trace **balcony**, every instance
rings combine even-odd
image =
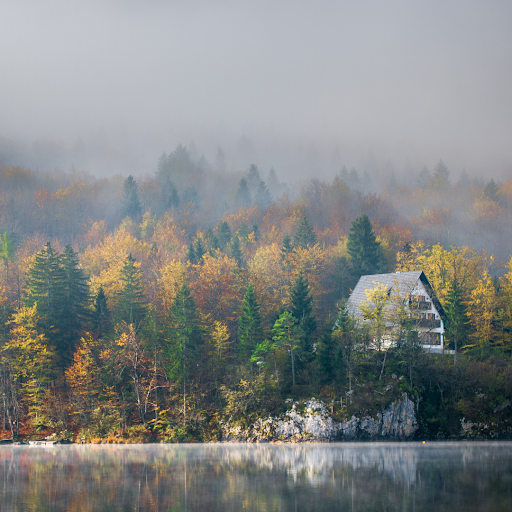
[[[416,326],[418,327],[432,329],[440,328],[441,326],[441,320],[439,319],[431,319],[421,318],[416,321]]]
[[[432,306],[431,302],[427,301],[413,301],[415,300],[411,301],[409,306],[412,311],[424,311],[429,310],[433,307]]]

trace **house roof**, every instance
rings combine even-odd
[[[389,292],[396,287],[403,299],[407,298],[419,280],[422,282],[439,313],[444,316],[444,311],[436,295],[423,271],[411,271],[409,272],[401,272],[361,276],[349,299],[347,304],[350,312],[356,317],[361,317],[361,312],[359,307],[367,298],[365,291],[373,288],[380,284],[386,286]]]

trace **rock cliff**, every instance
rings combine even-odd
[[[261,442],[278,441],[293,442],[316,441],[397,440],[404,440],[412,438],[418,427],[416,419],[414,403],[405,394],[402,399],[392,403],[375,418],[366,416],[361,418],[353,416],[348,421],[338,422],[333,420],[325,404],[313,398],[305,402],[297,403],[291,403],[291,408],[279,417],[271,417],[258,420],[247,428],[232,425],[228,422],[223,425],[223,440],[237,442]]]

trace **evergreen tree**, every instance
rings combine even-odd
[[[251,196],[248,185],[247,179],[244,176],[240,181],[235,197],[235,204],[237,208],[241,208],[246,209],[251,205]]]
[[[304,333],[303,345],[300,348],[305,356],[312,353],[313,349],[313,337],[317,327],[316,320],[313,311],[313,299],[310,293],[308,279],[300,272],[292,288],[290,297],[291,307],[291,313],[298,323]]]
[[[500,192],[498,187],[494,179],[490,179],[487,183],[484,188],[484,195],[493,201],[498,202],[499,202],[500,198]]]
[[[171,182],[170,187],[167,203],[167,208],[178,208],[180,204],[180,200],[179,195],[175,187]]]
[[[442,160],[440,160],[434,169],[433,177],[432,181],[435,188],[439,190],[444,188],[448,186],[450,182],[449,178],[450,172]]]
[[[243,362],[248,361],[257,345],[263,341],[263,330],[261,317],[259,311],[260,307],[258,303],[254,289],[251,283],[249,283],[244,299],[241,316],[238,324],[239,352],[241,358]]]
[[[194,248],[195,252],[195,256],[198,263],[201,263],[201,261],[203,257],[206,252],[206,249],[203,242],[202,237],[198,236],[196,239]]]
[[[283,352],[290,354],[291,370],[292,382],[293,390],[295,390],[296,380],[296,351],[303,343],[304,334],[295,317],[289,311],[284,311],[277,319],[274,324],[272,330],[272,342],[273,340],[272,348],[273,350]]]
[[[291,238],[289,234],[286,234],[283,239],[281,250],[281,253],[282,259],[286,258],[289,253],[293,250],[293,246]]]
[[[195,247],[194,249],[194,244],[191,242],[189,245],[187,253],[187,258],[190,262],[192,264],[197,264],[198,260],[196,256]]]
[[[67,322],[65,317],[67,296],[66,281],[66,275],[64,271],[60,256],[51,246],[50,242],[47,242],[44,249],[35,255],[35,260],[28,273],[28,293],[26,303],[27,307],[31,307],[37,304],[36,309],[37,315],[41,320],[42,326],[50,342],[54,344],[60,356],[64,357],[68,350],[66,343],[68,339],[65,330]]]
[[[142,211],[138,189],[137,183],[131,175],[125,179],[123,186],[123,192],[122,205],[121,209],[123,218],[127,216],[133,219],[137,219],[141,215]]]
[[[252,227],[254,236],[254,240],[257,241],[260,239],[260,234],[259,227],[257,223],[254,223]]]
[[[317,238],[315,232],[311,223],[307,217],[303,216],[300,222],[298,227],[297,232],[294,237],[294,245],[305,248],[315,245],[317,242]]]
[[[183,410],[184,424],[186,421],[186,411],[187,395],[191,380],[197,377],[197,370],[200,360],[202,339],[194,300],[187,285],[183,284],[170,310],[170,328],[168,332],[169,343],[167,349],[167,367],[166,371],[168,378],[177,383],[181,383],[183,394]]]
[[[69,244],[65,248],[61,260],[65,278],[65,298],[63,312],[64,325],[62,327],[70,341],[70,347],[74,348],[74,343],[78,340],[79,334],[85,324],[90,318],[89,305],[90,301],[89,288],[86,278],[83,271],[79,266],[78,256]]]
[[[231,231],[229,225],[226,221],[222,221],[217,228],[217,234],[219,246],[220,249],[224,250],[226,246],[231,240]]]
[[[362,275],[376,274],[382,272],[384,268],[384,260],[382,250],[373,230],[369,219],[367,215],[363,214],[353,221],[348,237],[347,244],[347,251],[350,257],[354,275],[357,279]]]
[[[461,344],[467,337],[469,330],[469,320],[467,314],[466,307],[463,301],[463,290],[458,281],[455,279],[449,284],[448,294],[446,300],[446,311],[448,319],[446,327],[446,336],[449,342],[454,343],[455,357],[454,355],[455,363],[457,360],[457,352]]]
[[[98,338],[100,338],[105,334],[109,332],[111,327],[111,315],[108,307],[107,298],[105,294],[102,285],[100,288],[95,298],[94,305],[93,322],[93,326],[97,334]]]
[[[256,191],[255,198],[255,202],[261,209],[265,209],[269,207],[272,203],[272,197],[270,192],[264,181],[260,181],[260,183]]]
[[[117,302],[116,307],[117,317],[116,321],[125,321],[130,324],[140,322],[144,316],[145,312],[145,306],[143,302],[143,285],[142,287],[140,272],[135,264],[137,262],[130,253],[121,270],[119,278],[122,286],[121,290],[117,294]]]
[[[241,267],[243,266],[243,255],[240,246],[240,241],[237,234],[235,234],[232,239],[230,246],[230,250],[229,252],[231,257],[234,258],[238,266]]]

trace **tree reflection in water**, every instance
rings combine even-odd
[[[479,510],[512,511],[512,443],[464,443],[396,444],[363,443],[355,444],[251,445],[247,444],[87,446],[23,447],[0,447],[0,511],[107,511],[122,510],[145,511],[176,511],[253,510],[257,511],[318,510],[408,510],[462,510],[466,512]]]

